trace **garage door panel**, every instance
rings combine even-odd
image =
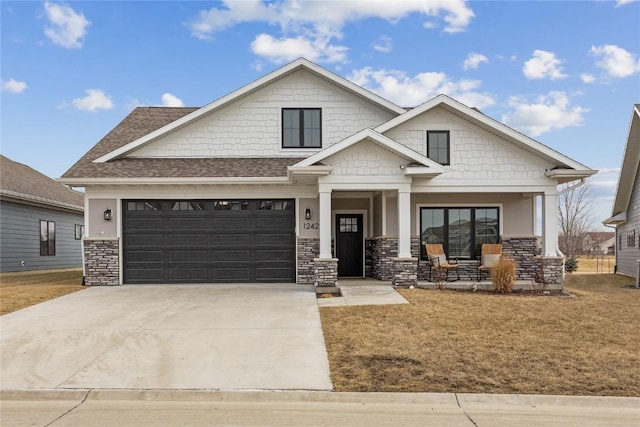
[[[239,230],[249,230],[252,222],[250,218],[236,217],[238,218],[228,217],[213,217],[209,219],[208,226],[209,230],[224,231],[226,230],[231,232]]]
[[[237,234],[239,233],[229,234],[211,233],[209,239],[209,245],[216,247],[223,246],[234,246],[249,247],[252,243],[252,236],[247,234]]]
[[[133,252],[129,255],[128,260],[131,263],[163,263],[163,251],[158,250],[156,251],[147,251],[141,250],[143,251],[139,251]]]
[[[127,246],[139,248],[144,247],[161,248],[164,244],[164,236],[161,234],[143,234],[141,235],[127,235],[125,238],[125,243]]]
[[[187,251],[179,251],[172,250],[170,253],[170,263],[185,262],[200,262],[204,263],[207,259],[207,254],[206,250],[202,250],[196,251],[197,250]]]
[[[209,251],[209,260],[213,262],[249,262],[251,258],[251,254],[250,250],[246,249],[241,249],[237,250],[213,250]]]
[[[294,206],[294,200],[257,201],[253,200],[241,201],[242,210],[227,210],[220,207],[233,206],[236,201],[198,201],[198,210],[190,209],[191,201],[147,200],[123,201],[124,283],[192,283],[215,282],[295,282],[295,210],[280,208]],[[274,207],[272,209],[258,210],[261,205]],[[172,206],[181,208],[172,210]]]
[[[163,218],[157,218],[145,217],[143,218],[129,218],[126,220],[125,227],[129,230],[135,229],[136,231],[155,230],[163,228]]]
[[[199,246],[206,247],[207,242],[206,235],[204,234],[188,233],[190,234],[180,234],[173,232],[167,234],[167,244],[172,247],[179,246]]]
[[[207,226],[207,219],[204,217],[194,217],[190,216],[185,218],[176,218],[168,217],[168,225],[170,230],[205,230]]]
[[[203,267],[204,268],[171,268],[169,276],[170,281],[175,282],[180,282],[191,283],[195,281],[202,282],[207,282],[207,269]]]

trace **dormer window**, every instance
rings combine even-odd
[[[321,135],[321,108],[284,108],[282,111],[282,148],[321,148],[322,144]]]
[[[427,131],[427,157],[432,160],[443,165],[450,165],[450,131]]]

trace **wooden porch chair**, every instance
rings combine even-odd
[[[429,275],[428,280],[433,282],[432,278],[433,272],[440,274],[444,271],[445,275],[445,281],[449,281],[449,270],[455,270],[457,279],[451,281],[461,280],[458,269],[458,264],[449,262],[443,248],[443,244],[424,244],[429,262]]]
[[[490,272],[494,264],[499,260],[502,255],[502,244],[497,243],[495,244],[482,244],[481,251],[481,256],[478,261],[477,280],[481,281],[483,272]]]

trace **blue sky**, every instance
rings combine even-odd
[[[404,107],[413,107],[443,92],[518,130],[592,168],[602,171],[592,179],[596,202],[595,219],[599,221],[609,216],[633,105],[640,102],[640,2],[634,1],[413,1],[246,1],[219,2],[171,1],[110,2],[94,1],[72,2],[1,1],[1,152],[54,178],[61,175],[137,105],[203,106],[302,55]]]

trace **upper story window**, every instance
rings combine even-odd
[[[443,165],[450,165],[450,131],[427,131],[427,157],[432,160]]]
[[[317,108],[284,108],[282,111],[282,148],[321,148],[322,144],[321,139],[321,109]]]

